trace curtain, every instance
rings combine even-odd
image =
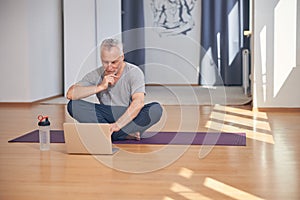
[[[145,44],[144,33],[144,9],[143,0],[122,0],[122,39],[124,46],[125,61],[132,63],[140,67],[144,72],[145,56],[145,52],[144,48]]]
[[[199,79],[199,84],[211,86],[214,85],[223,85],[227,86],[242,85],[242,52],[244,48],[249,49],[249,40],[243,36],[244,30],[249,30],[249,0],[202,0],[201,13],[201,47]]]

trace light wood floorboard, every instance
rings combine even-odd
[[[191,146],[129,145],[117,145],[122,151],[115,156],[97,157],[85,155],[67,155],[64,144],[51,144],[50,152],[41,152],[37,143],[8,143],[9,140],[28,132],[37,129],[37,116],[40,114],[49,115],[52,129],[62,129],[62,124],[73,120],[66,114],[65,105],[43,105],[36,104],[0,104],[0,199],[31,199],[58,199],[120,199],[125,200],[144,199],[173,200],[182,199],[186,200],[195,199],[211,200],[218,199],[239,200],[260,199],[280,200],[284,199],[291,200],[300,199],[300,164],[300,112],[269,111],[265,112],[252,111],[250,106],[231,107],[217,106],[164,106],[164,115],[160,123],[150,130],[175,131],[179,130],[198,131],[210,131],[219,130],[231,132],[245,132],[247,136],[247,145],[242,147],[232,146],[203,146],[195,145]]]

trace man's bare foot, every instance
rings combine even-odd
[[[138,132],[130,134],[125,138],[131,140],[135,140],[139,141],[141,139],[140,136],[140,132]]]

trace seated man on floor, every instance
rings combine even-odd
[[[118,140],[135,139],[140,140],[142,133],[150,127],[159,121],[162,115],[162,108],[160,104],[155,102],[144,105],[145,87],[144,74],[138,67],[130,63],[124,61],[123,45],[119,40],[110,38],[104,40],[101,44],[100,49],[102,66],[88,73],[77,83],[71,86],[67,92],[67,98],[70,100],[67,107],[70,115],[79,122],[84,123],[110,123],[111,137],[113,141]],[[96,94],[100,103],[93,103],[82,100],[81,99]]]

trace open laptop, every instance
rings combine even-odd
[[[109,129],[109,124],[85,123],[64,123],[63,125],[64,129],[64,133],[65,141],[67,148],[67,153],[72,154],[87,154],[106,155],[110,155],[115,153],[119,149],[112,147],[111,135]]]

